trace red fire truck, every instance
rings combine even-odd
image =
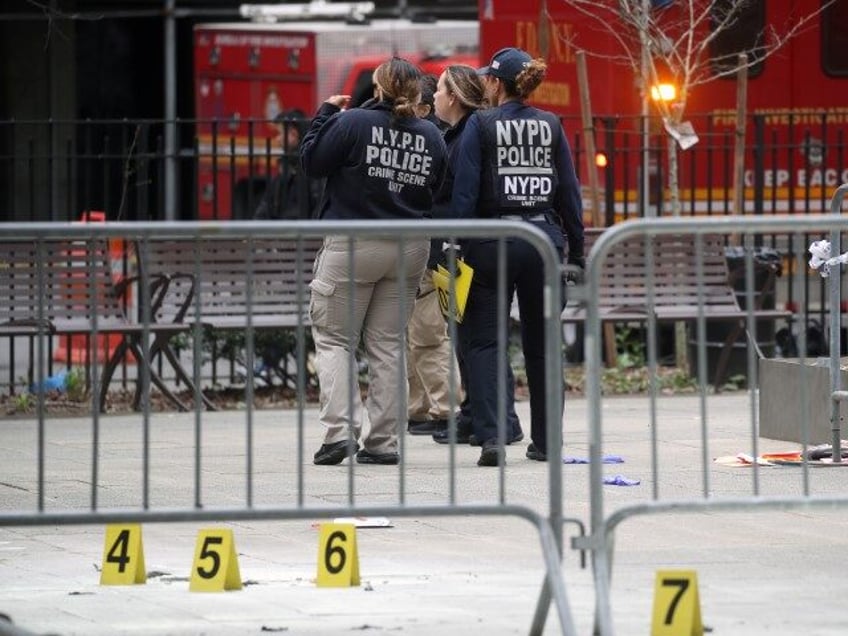
[[[479,64],[477,21],[442,21],[417,23],[407,20],[374,20],[360,25],[339,21],[201,24],[195,27],[194,35],[196,115],[198,128],[199,174],[199,219],[250,217],[271,172],[275,168],[278,149],[271,146],[277,131],[272,119],[281,111],[296,108],[311,116],[321,101],[332,94],[352,94],[354,104],[365,100],[372,92],[371,76],[375,67],[389,56],[397,54],[419,64],[425,72],[440,74],[449,63]]]
[[[745,208],[747,212],[820,211],[838,184],[848,182],[848,158],[844,151],[848,104],[848,2],[840,0],[828,6],[821,0],[795,0],[783,2],[751,1],[735,24],[710,46],[710,70],[715,74],[717,58],[749,47],[772,28],[783,33],[805,16],[812,17],[779,51],[752,66],[748,75],[745,181]],[[607,187],[607,205],[614,201],[616,215],[639,198],[640,143],[642,100],[632,67],[621,64],[621,48],[610,32],[563,1],[527,0],[479,0],[481,58],[486,59],[503,46],[518,46],[546,59],[549,69],[545,83],[533,94],[533,103],[562,115],[570,138],[580,137],[580,96],[577,80],[576,49],[586,49],[591,104],[596,124],[595,142],[600,150],[617,153],[606,168],[600,169],[601,183]],[[701,141],[680,157],[681,195],[693,213],[734,213],[726,203],[728,187],[732,186],[732,154],[737,94],[735,75],[699,85],[688,96],[685,119],[691,121]],[[651,0],[653,21],[679,20],[690,3],[673,0]],[[664,165],[659,156],[666,151],[657,109],[651,104],[652,144],[657,150],[654,168]],[[715,20],[705,20],[694,40],[703,42]],[[721,10],[728,2],[713,2],[714,10]],[[611,0],[605,0],[595,5],[618,5]]]

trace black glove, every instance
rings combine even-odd
[[[567,264],[565,268],[565,279],[566,285],[579,285],[583,283],[585,267],[585,258],[582,256],[575,256],[569,255],[567,259]]]
[[[573,265],[580,268],[581,270],[585,270],[585,257],[581,256],[573,256],[569,254],[567,260],[567,265]]]

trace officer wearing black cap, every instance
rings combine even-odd
[[[567,239],[569,243],[569,263],[582,267],[584,246],[581,196],[568,142],[557,116],[524,103],[545,77],[546,63],[517,48],[503,48],[492,57],[489,65],[478,70],[493,108],[475,113],[469,120],[460,147],[451,204],[453,214],[458,217],[511,219],[528,221],[546,232],[561,253]],[[498,240],[473,239],[463,242],[463,254],[475,272],[463,323],[459,327],[460,342],[468,367],[474,434],[482,443],[479,466],[496,466],[506,459],[497,438],[498,392],[505,380],[498,377],[498,295],[506,293],[507,307],[516,292],[520,314],[522,343],[530,394],[532,443],[527,447],[526,458],[547,461],[545,391],[544,266],[539,254],[525,240],[506,240],[507,263],[505,280],[498,277]]]

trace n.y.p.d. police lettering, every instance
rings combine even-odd
[[[420,134],[375,126],[371,130],[371,139],[366,148],[365,162],[368,166],[367,177],[385,180],[389,189],[393,191],[400,191],[406,183],[418,186],[425,186],[432,167],[432,159],[426,145],[426,138]]]

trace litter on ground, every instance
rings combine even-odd
[[[571,456],[563,456],[562,460],[564,464],[586,464],[590,463],[590,459],[585,457]],[[604,455],[602,458],[602,463],[607,464],[611,464],[624,463],[624,458],[618,455]]]

